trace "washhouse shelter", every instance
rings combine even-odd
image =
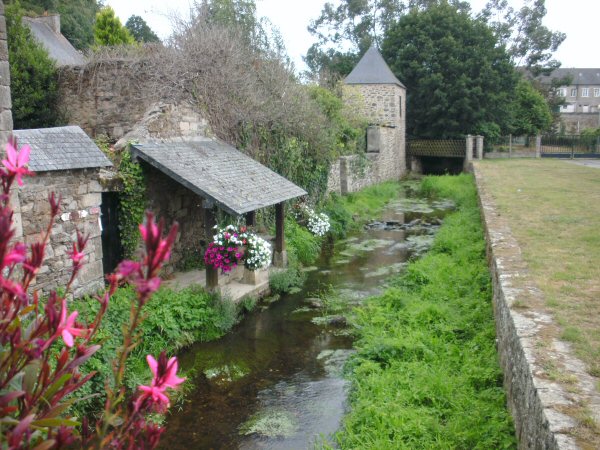
[[[192,140],[178,140],[132,144],[131,149],[132,157],[143,163],[150,207],[157,215],[169,221],[179,221],[180,233],[172,253],[172,262],[176,264],[197,248],[202,240],[206,243],[212,239],[213,229],[216,222],[215,213],[219,209],[235,217],[245,216],[247,226],[255,225],[255,211],[275,205],[276,217],[276,231],[273,263],[277,266],[285,265],[287,260],[284,237],[284,202],[308,194],[303,189],[226,143],[208,138],[197,138]],[[218,272],[213,267],[206,267],[206,285],[210,290],[218,285]]]

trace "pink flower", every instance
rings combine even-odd
[[[82,336],[88,332],[88,329],[77,328],[75,321],[79,313],[76,310],[67,317],[67,310],[66,301],[67,300],[63,299],[59,326],[58,327],[57,333],[60,333],[66,346],[69,347],[73,347],[74,343],[74,337]]]
[[[151,355],[147,355],[147,361],[153,376],[150,386],[139,386],[139,390],[143,392],[134,404],[138,410],[147,399],[159,410],[163,410],[169,406],[169,399],[165,392],[167,388],[177,388],[177,386],[185,381],[185,378],[181,378],[177,376],[178,363],[176,357],[171,357],[168,362],[164,350],[159,356],[158,361]]]
[[[75,265],[77,265],[81,262],[84,257],[85,256],[83,252],[78,251],[76,246],[74,243],[71,251],[70,249],[67,253],[70,257]]]
[[[11,251],[4,259],[2,265],[3,267],[8,266],[15,263],[23,263],[26,259],[26,248],[24,244],[20,243],[16,243]]]
[[[9,140],[6,151],[7,155],[7,159],[1,161],[10,174],[16,176],[17,183],[21,186],[23,186],[22,175],[28,175],[32,173],[24,166],[29,162],[30,148],[28,145],[23,146],[19,152],[15,149],[15,144]]]

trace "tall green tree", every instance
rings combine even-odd
[[[60,121],[59,116],[56,111],[56,104],[58,96],[57,76],[55,64],[49,57],[47,52],[33,37],[29,28],[22,23],[22,13],[19,2],[6,5],[5,11],[11,82],[12,111],[15,129],[38,128],[58,125]]]
[[[396,75],[407,86],[407,133],[412,136],[445,138],[463,136],[469,133],[482,133],[490,137],[508,129],[510,125],[510,106],[518,77],[503,46],[499,45],[492,29],[482,20],[474,19],[466,12],[449,4],[442,3],[422,10],[413,9],[388,30],[382,45],[382,54]]]
[[[50,13],[59,13],[61,16],[61,32],[71,43],[76,48],[82,50],[89,48],[94,42],[94,26],[96,15],[101,6],[97,0],[24,0],[20,2],[27,15],[31,13],[38,15],[42,14],[46,11]]]
[[[128,30],[128,29],[124,27],[112,8],[107,6],[101,9],[96,16],[96,22],[94,28],[94,36],[96,45],[103,46],[128,45],[134,44],[135,40]]]
[[[352,69],[354,65],[367,50],[372,45],[380,46],[383,38],[387,31],[403,14],[412,9],[423,9],[437,4],[441,1],[448,1],[456,7],[468,10],[469,6],[467,2],[456,0],[343,0],[336,6],[328,2],[324,6],[319,17],[310,23],[308,30],[318,41],[308,49],[305,61],[313,74],[328,71],[343,76],[347,75]],[[338,50],[339,48],[349,48],[345,51]]]
[[[125,26],[137,42],[144,43],[160,42],[159,38],[142,17],[137,15],[132,15],[126,22]]]
[[[545,5],[545,0],[526,0],[524,6],[518,9],[511,7],[507,0],[489,0],[481,15],[495,31],[500,42],[506,46],[513,62],[517,66],[525,67],[535,76],[542,74],[548,75],[561,64],[552,58],[553,54],[567,36],[561,32],[551,30],[542,23],[547,11]]]
[[[518,83],[515,90],[515,100],[513,110],[513,125],[511,130],[514,134],[531,136],[539,133],[548,130],[552,124],[553,118],[549,105],[543,95],[527,80],[523,78]]]

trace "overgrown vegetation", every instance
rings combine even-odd
[[[180,349],[195,342],[213,340],[225,334],[238,320],[239,311],[233,302],[224,300],[197,287],[192,287],[177,291],[167,288],[160,288],[151,300],[144,307],[145,320],[141,328],[141,341],[131,354],[125,373],[125,383],[129,389],[134,389],[141,384],[147,384],[148,370],[145,358],[147,354],[157,355],[163,349],[167,349],[170,355],[174,354]],[[104,392],[104,383],[111,380],[112,372],[110,365],[117,348],[123,341],[123,327],[129,320],[130,305],[136,295],[132,287],[119,288],[112,299],[97,339],[102,343],[102,347],[84,366],[85,371],[98,371],[97,375],[77,394],[81,396]],[[94,317],[100,305],[94,298],[81,299],[77,304],[82,320],[89,320]],[[79,414],[101,411],[103,397],[99,396],[78,404]],[[244,307],[251,307],[251,303],[247,303]]]
[[[359,337],[355,344],[358,352],[350,364],[350,378],[352,382],[351,409],[337,438],[340,448],[382,449],[447,448],[516,448],[514,432],[506,406],[495,346],[495,331],[491,305],[491,285],[485,257],[485,246],[472,176],[463,175],[456,177],[428,177],[423,182],[423,190],[428,194],[454,199],[458,210],[446,218],[429,253],[421,259],[411,263],[404,274],[391,281],[391,287],[358,311],[356,319],[356,331]]]
[[[119,206],[120,210],[119,218],[120,218],[119,228],[121,241],[124,251],[124,255],[126,258],[131,256],[138,247],[140,238],[138,230],[138,226],[143,220],[144,212],[146,208],[146,187],[145,180],[141,166],[131,159],[131,155],[129,151],[122,152],[120,162],[118,166],[118,172],[123,184],[123,189],[121,192]]]

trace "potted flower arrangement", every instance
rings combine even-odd
[[[244,256],[244,265],[246,270],[244,272],[244,282],[252,284],[258,284],[264,281],[268,278],[266,268],[270,265],[272,257],[271,246],[266,240],[251,232],[245,232],[246,244]]]
[[[222,229],[215,227],[217,232],[213,237],[213,242],[210,243],[204,255],[204,260],[206,264],[221,270],[222,273],[229,273],[243,261],[244,254],[243,247],[246,244],[245,229],[241,232],[233,225],[228,225]]]

